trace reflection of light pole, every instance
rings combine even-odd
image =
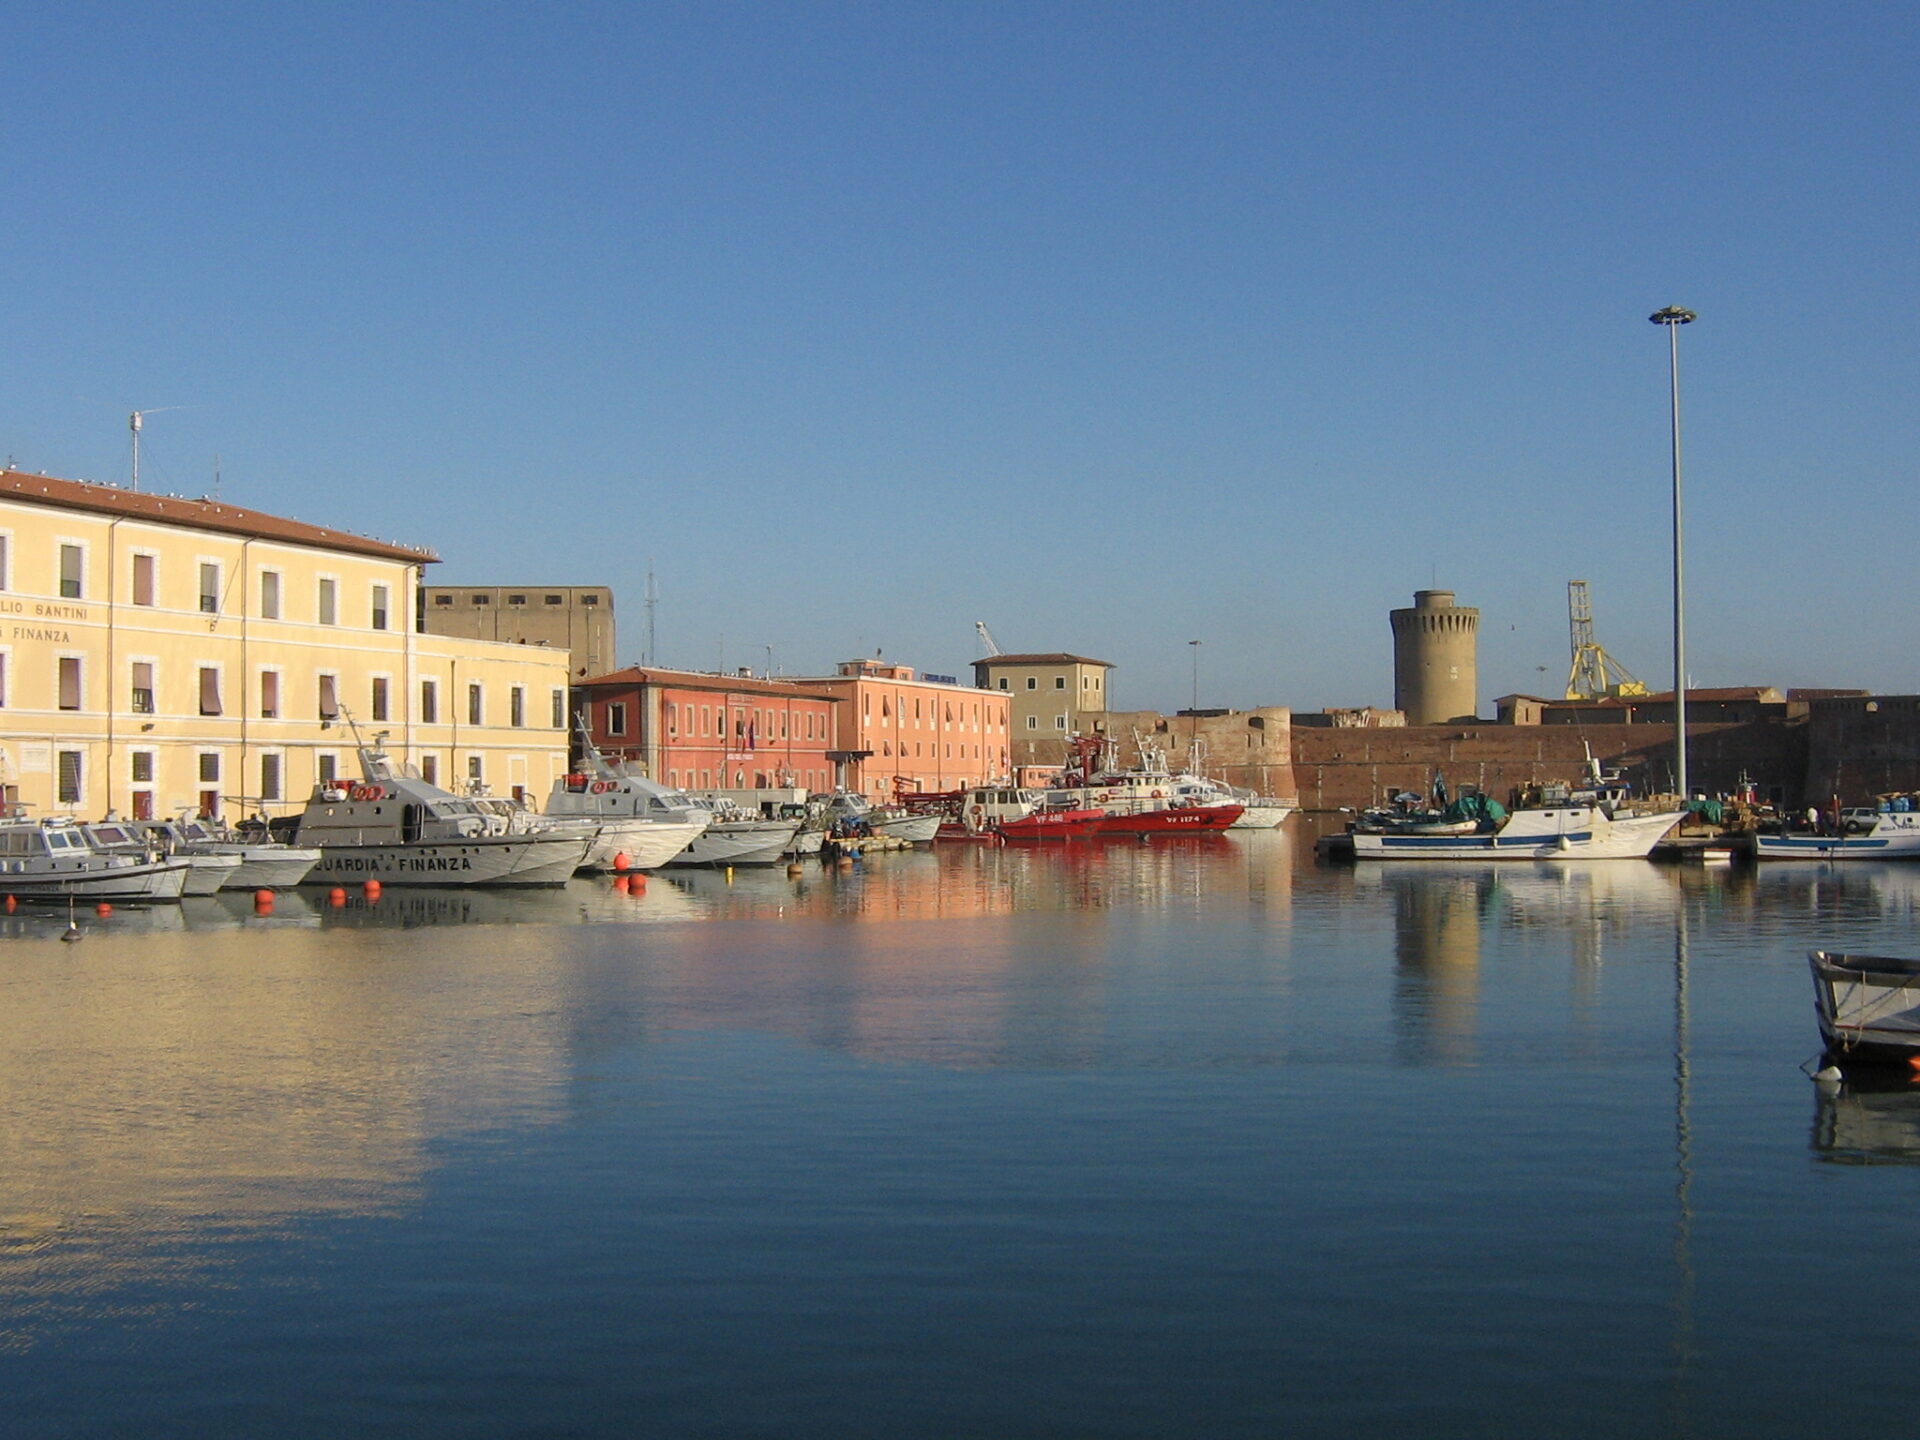
[[[1685,693],[1684,601],[1680,419],[1677,350],[1677,328],[1696,319],[1695,312],[1676,306],[1668,306],[1649,316],[1650,321],[1668,328],[1670,351],[1671,430],[1673,530],[1674,640],[1674,691],[1676,746],[1676,780],[1683,808],[1690,794],[1688,774]]]

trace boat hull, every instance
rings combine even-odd
[[[1752,836],[1753,852],[1758,860],[1920,860],[1920,826],[1881,827],[1864,836],[1843,835],[1825,836],[1806,834],[1758,835]]]
[[[1857,1061],[1902,1063],[1920,1056],[1920,960],[1812,951],[1809,957],[1816,994],[1816,1009],[1821,1033],[1829,1055]]]
[[[1018,842],[1037,841],[1060,841],[1094,836],[1102,822],[1109,818],[1105,811],[1094,809],[1036,812],[1000,823],[996,828],[1002,839]]]
[[[935,812],[925,814],[897,816],[874,816],[869,821],[872,833],[915,843],[931,842],[937,836],[941,823],[941,816]]]
[[[1236,830],[1267,829],[1279,828],[1297,807],[1283,802],[1266,802],[1257,799],[1244,807],[1241,815],[1228,828]]]
[[[1145,836],[1193,833],[1215,833],[1230,829],[1243,812],[1243,806],[1231,804],[1141,811],[1136,813],[1106,815],[1095,828],[1096,835],[1124,835]]]
[[[319,850],[306,848],[259,846],[236,851],[241,864],[228,877],[223,888],[237,890],[279,889],[295,887],[303,881],[320,858]]]
[[[165,859],[161,861],[42,873],[11,873],[0,876],[0,893],[23,901],[76,899],[126,903],[179,901],[189,874],[189,867],[183,859]]]
[[[771,865],[781,861],[801,828],[798,821],[745,821],[741,822],[717,822],[709,826],[683,850],[666,863],[670,866],[697,865]]]
[[[1516,831],[1512,821],[1500,831],[1486,835],[1433,835],[1356,832],[1351,838],[1355,860],[1502,860],[1555,861],[1606,859],[1644,859],[1682,817],[1679,812],[1610,820],[1596,812],[1563,829],[1545,831],[1526,824]]]
[[[582,870],[605,871],[616,869],[615,859],[625,854],[627,870],[651,870],[665,865],[681,852],[707,827],[703,824],[689,821],[658,821],[636,817],[607,817],[600,820],[600,832],[590,846]]]
[[[521,836],[478,836],[455,841],[380,845],[321,845],[321,856],[306,876],[306,883],[344,884],[376,880],[384,885],[560,885],[570,878],[584,858],[590,841],[573,837]]]

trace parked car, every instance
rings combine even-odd
[[[1857,806],[1844,808],[1841,813],[1841,828],[1844,833],[1864,834],[1872,831],[1878,822],[1879,811],[1874,807],[1868,806]]]

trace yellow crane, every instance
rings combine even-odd
[[[1647,696],[1648,688],[1595,640],[1588,581],[1570,579],[1568,586],[1572,662],[1565,692],[1567,700],[1590,700],[1609,697]]]

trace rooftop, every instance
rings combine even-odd
[[[1110,662],[1062,652],[1051,653],[999,654],[972,661],[976,669],[1004,664],[1021,665],[1052,664],[1083,664],[1114,668]]]
[[[435,563],[440,557],[430,549],[404,546],[343,531],[245,509],[205,498],[191,499],[139,491],[93,482],[66,480],[8,468],[0,471],[0,500],[15,499],[100,514],[155,521],[199,529],[339,551],[416,564]]]

